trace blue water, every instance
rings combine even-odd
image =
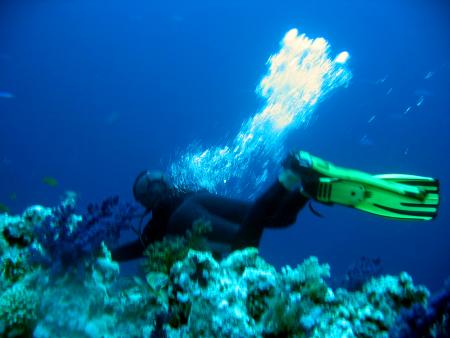
[[[450,227],[448,205],[450,161],[448,156],[450,121],[450,5],[445,1],[279,1],[173,1],[167,2],[100,0],[62,1],[58,0],[2,1],[0,5],[0,202],[17,214],[30,204],[56,205],[66,189],[76,191],[80,197],[80,207],[113,194],[131,201],[131,186],[136,174],[144,168],[167,169],[194,143],[205,149],[224,146],[238,134],[243,123],[262,110],[266,101],[254,91],[267,72],[267,58],[279,51],[282,38],[292,27],[312,38],[324,37],[331,46],[331,57],[347,50],[351,56],[348,65],[352,78],[347,88],[338,87],[316,106],[307,126],[291,130],[283,141],[284,149],[301,148],[341,165],[376,173],[401,172],[440,178],[442,199],[439,217],[433,222],[401,222],[383,219],[345,208],[316,206],[326,218],[317,218],[308,210],[303,211],[295,225],[287,229],[265,232],[261,247],[261,254],[276,265],[296,264],[312,254],[331,264],[333,276],[343,275],[347,266],[361,256],[380,257],[386,273],[409,272],[416,281],[434,289],[439,288],[450,274]],[[55,188],[41,182],[45,176],[55,177],[59,183]],[[266,183],[276,178],[273,165]],[[249,198],[249,191],[241,191],[240,198]]]

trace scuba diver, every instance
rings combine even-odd
[[[145,248],[151,243],[162,240],[164,236],[184,235],[198,219],[204,219],[211,223],[211,231],[205,235],[209,247],[213,253],[222,256],[229,253],[233,250],[251,246],[258,247],[264,228],[284,228],[295,223],[299,212],[310,199],[329,205],[338,204],[354,208],[377,215],[401,220],[431,220],[436,217],[439,203],[439,181],[432,178],[412,175],[398,174],[371,175],[360,171],[339,167],[303,151],[289,154],[282,165],[283,169],[275,182],[253,202],[240,201],[205,191],[183,191],[174,187],[162,173],[149,171],[145,171],[138,175],[133,186],[133,196],[152,215],[150,220],[139,234],[139,239],[113,250],[113,259],[119,261],[129,260],[141,257]]]

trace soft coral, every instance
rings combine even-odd
[[[39,245],[34,245],[31,249],[33,257],[40,263],[52,268],[52,270],[57,271],[65,270],[69,267],[82,263],[87,259],[95,257],[101,247],[101,243],[104,242],[111,245],[118,240],[121,230],[129,227],[136,209],[129,204],[120,204],[118,196],[105,199],[101,204],[90,204],[87,208],[87,212],[81,217],[75,215],[75,208],[73,204],[68,203],[64,203],[53,209],[52,215],[45,218],[41,224],[35,227],[35,237]]]

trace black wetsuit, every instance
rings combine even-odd
[[[273,184],[253,202],[248,202],[227,198],[204,191],[192,193],[181,193],[171,196],[160,202],[152,212],[152,218],[145,227],[141,239],[122,246],[113,251],[113,259],[120,261],[141,257],[145,247],[152,242],[161,240],[165,235],[180,235],[185,234],[186,230],[192,227],[193,222],[201,218],[211,222],[212,231],[206,235],[212,250],[221,253],[236,249],[251,246],[258,247],[264,228],[283,228],[295,223],[298,213],[308,200],[298,191],[287,191],[278,181]]]

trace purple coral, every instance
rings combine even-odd
[[[83,215],[82,220],[78,221],[75,215],[75,209],[73,205],[69,204],[62,204],[54,209],[51,215],[45,218],[41,224],[35,227],[35,237],[44,250],[34,247],[31,250],[32,257],[38,262],[51,268],[55,273],[73,266],[77,266],[82,263],[87,259],[94,257],[98,252],[103,241],[108,245],[113,245],[118,239],[120,235],[120,231],[129,227],[135,213],[135,208],[129,204],[119,204],[119,197],[111,197],[98,204],[90,204],[87,208],[87,213]]]
[[[449,337],[450,333],[450,281],[448,281],[446,287],[430,299],[427,308],[420,304],[415,304],[411,309],[403,311],[396,324],[390,332],[390,337],[399,338],[408,338],[431,337],[442,338]]]
[[[361,290],[362,286],[369,280],[374,277],[380,276],[383,271],[380,258],[369,258],[364,256],[354,263],[348,268],[346,273],[342,282],[342,287],[346,288],[347,290],[352,291]]]

